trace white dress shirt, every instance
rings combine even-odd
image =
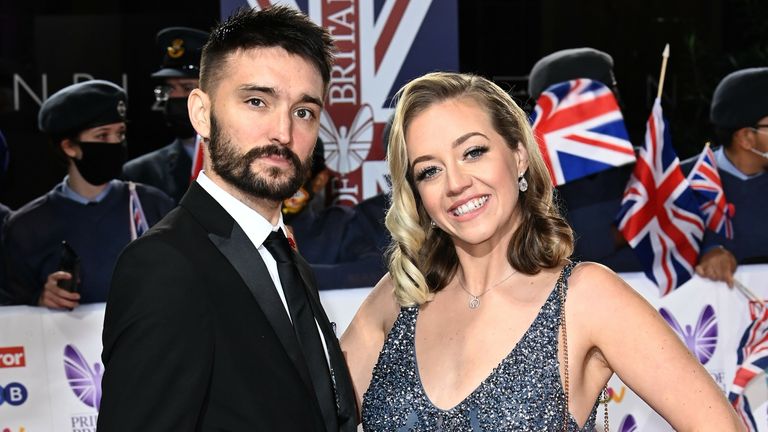
[[[284,291],[280,281],[276,261],[263,244],[270,233],[281,229],[285,236],[286,230],[281,213],[277,226],[272,226],[270,222],[260,214],[227,192],[207,177],[204,171],[200,171],[196,180],[200,186],[214,198],[235,221],[239,225],[256,248],[262,258],[284,307],[289,319],[292,323]],[[327,345],[316,319],[315,320],[325,354],[328,361]]]

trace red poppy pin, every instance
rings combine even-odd
[[[288,243],[292,250],[296,251],[297,250],[297,246],[295,240],[291,237],[287,237],[287,239]]]

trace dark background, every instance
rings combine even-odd
[[[602,0],[561,1],[547,0],[459,0],[459,58],[461,71],[477,73],[495,80],[509,90],[520,103],[529,106],[526,75],[541,56],[563,48],[590,46],[607,52],[613,56],[623,112],[634,145],[641,145],[646,121],[655,94],[664,43],[670,43],[671,49],[663,105],[672,130],[673,144],[681,159],[695,154],[712,135],[707,118],[711,94],[721,77],[736,69],[768,65],[768,2],[761,0],[666,1],[656,0],[630,1]],[[169,26],[187,26],[208,30],[219,18],[219,1],[199,3],[176,0],[48,0],[36,1],[0,0],[0,129],[7,138],[11,153],[10,169],[0,181],[0,201],[15,209],[45,192],[62,179],[65,170],[35,126],[39,104],[22,88],[17,107],[14,98],[14,73],[37,95],[41,94],[45,76],[48,95],[73,82],[73,73],[84,73],[121,84],[126,76],[129,98],[129,152],[132,157],[160,147],[171,141],[159,113],[151,111],[154,84],[148,75],[157,69],[160,55],[153,38],[159,29]]]

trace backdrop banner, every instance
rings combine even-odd
[[[83,305],[72,311],[52,311],[42,308],[18,306],[0,308],[0,405],[0,432],[46,432],[50,431],[91,432],[96,430],[96,420],[101,393],[100,383],[104,368],[100,359],[104,304]],[[666,297],[659,298],[657,288],[640,273],[626,273],[620,275],[657,309],[699,359],[725,394],[731,389],[736,367],[738,344],[744,331],[751,321],[754,307],[739,290],[729,290],[726,285],[696,277]],[[615,377],[609,381],[609,413],[612,431],[672,431],[671,427],[636,395],[619,378]],[[320,291],[320,295],[329,317],[337,326],[337,337],[342,334],[371,288]],[[768,432],[768,395],[766,377],[762,373],[745,390],[760,431]],[[768,298],[768,265],[740,266],[735,277],[762,298]],[[597,415],[602,419],[602,406]]]

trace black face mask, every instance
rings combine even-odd
[[[127,159],[127,155],[125,142],[117,144],[113,143],[73,141],[79,145],[82,151],[82,159],[73,159],[78,170],[84,179],[89,183],[93,185],[102,185],[113,179],[121,177],[122,171],[122,167]]]
[[[182,139],[188,139],[193,137],[196,133],[189,118],[187,103],[187,98],[169,98],[165,103],[164,110],[164,114],[167,126],[169,127],[175,137]]]

